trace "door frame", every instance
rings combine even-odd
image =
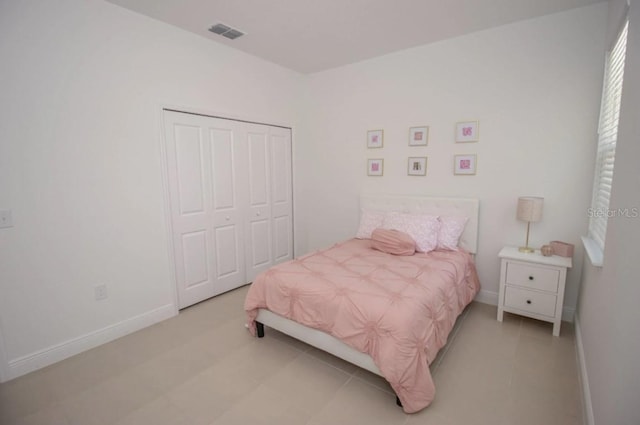
[[[292,240],[292,258],[296,256],[295,222],[296,210],[295,197],[294,150],[294,131],[292,126],[287,124],[274,124],[255,119],[235,116],[231,114],[216,112],[195,108],[166,103],[160,103],[158,107],[158,122],[157,126],[159,133],[158,137],[161,163],[161,173],[165,222],[165,234],[167,238],[167,250],[170,274],[169,278],[172,288],[172,302],[175,316],[180,312],[179,305],[178,284],[175,257],[175,247],[173,239],[173,226],[171,214],[170,193],[168,170],[167,144],[165,128],[165,111],[175,112],[246,123],[263,125],[288,129],[291,133],[291,172],[292,226],[291,230]],[[1,347],[0,345],[0,354],[2,354]],[[0,375],[2,368],[0,366]]]

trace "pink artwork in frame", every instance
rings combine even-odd
[[[423,126],[421,127],[411,127],[409,133],[409,146],[425,146],[428,144],[428,140],[429,126]]]
[[[454,155],[454,175],[476,175],[477,155],[473,154],[466,154],[464,155]]]
[[[382,159],[370,159],[368,160],[367,171],[367,175],[372,176],[383,176],[384,160]]]
[[[477,142],[479,139],[479,121],[466,121],[456,123],[456,134],[455,139],[456,143]]]
[[[384,141],[384,130],[371,130],[367,132],[367,148],[382,148]]]

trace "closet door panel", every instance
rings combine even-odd
[[[179,214],[183,216],[189,214],[204,214],[203,164],[202,153],[203,148],[201,130],[198,126],[178,125],[174,126],[175,138],[175,167],[174,171],[177,179],[176,181],[177,185],[176,191]]]
[[[270,250],[268,244],[262,243],[256,243],[250,245],[251,253],[251,258],[253,259],[252,266],[254,268],[269,265],[271,262]],[[254,240],[263,241],[269,239],[270,228],[270,224],[268,220],[255,220],[250,223],[251,229],[251,233]]]
[[[242,285],[246,283],[246,275],[244,267],[243,230],[243,215],[242,196],[238,193],[242,191],[238,160],[241,149],[237,142],[241,132],[237,122],[212,118],[209,129],[211,144],[212,186],[213,212],[212,216],[216,266],[217,266],[215,295]]]
[[[185,288],[190,289],[196,286],[205,285],[210,281],[210,274],[207,259],[209,255],[209,244],[206,230],[187,233],[182,235],[182,243],[183,261],[185,265],[184,274],[184,284]]]
[[[292,259],[291,245],[291,224],[289,216],[275,217],[273,225],[274,229],[274,262],[277,263],[291,259]]]
[[[215,211],[232,210],[237,210],[237,185],[234,171],[236,166],[236,157],[234,154],[234,131],[231,129],[211,128],[210,130],[212,143],[212,156],[211,161],[213,165],[213,190],[212,194],[214,209]]]
[[[272,247],[271,208],[270,178],[269,127],[260,125],[249,125],[247,132],[247,150],[249,185],[248,192],[249,200],[247,215],[247,224],[248,234],[246,239],[247,265],[247,278],[252,281],[256,275],[265,270],[273,264]]]
[[[183,308],[252,281],[257,275],[277,263],[293,258],[291,142],[291,133],[289,129],[166,110],[164,116],[168,192],[179,307]]]
[[[272,208],[272,216],[274,264],[293,259],[292,212],[293,208],[292,195],[292,181],[291,134],[290,129],[272,128],[270,136],[271,162],[271,184],[273,197]]]
[[[179,298],[179,309],[210,297],[215,288],[215,262],[212,256],[214,249],[210,217],[211,203],[208,195],[211,189],[209,177],[210,171],[208,134],[204,131],[202,118],[167,112],[165,116],[165,145],[167,164],[167,172],[171,214],[175,267]]]
[[[268,152],[268,128],[257,128],[254,126],[247,134],[248,156],[248,169],[250,186],[249,187],[249,201],[252,208],[268,206],[269,198],[268,185],[269,181]]]
[[[240,259],[238,254],[239,248],[237,237],[237,226],[233,225],[228,226],[220,226],[215,229],[215,239],[218,245],[218,246],[226,248],[216,250],[217,278],[220,279],[227,277],[231,275],[236,275],[242,273],[242,268],[239,259]]]

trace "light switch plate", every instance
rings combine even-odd
[[[4,228],[13,227],[12,215],[11,210],[0,210],[0,228]]]

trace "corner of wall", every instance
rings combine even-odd
[[[587,371],[580,322],[579,315],[576,311],[575,316],[576,351],[577,360],[579,369],[579,373],[578,373],[582,396],[583,416],[585,425],[595,425],[595,421],[594,417]]]

